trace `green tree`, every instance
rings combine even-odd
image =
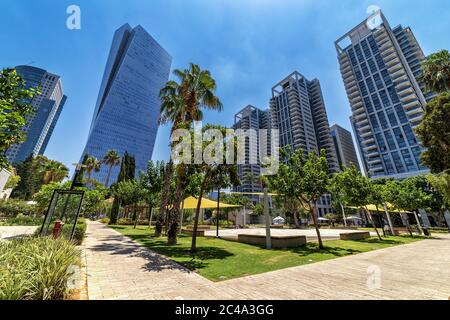
[[[448,172],[445,172],[435,175],[430,174],[426,176],[426,180],[431,184],[433,188],[439,192],[443,199],[443,203],[446,209],[450,209],[450,175]]]
[[[139,181],[145,191],[145,200],[149,207],[149,216],[148,214],[149,222],[150,227],[150,218],[154,207],[156,207],[161,200],[161,193],[163,184],[166,165],[164,161],[157,161],[156,163],[151,160],[149,160],[146,173],[142,173]]]
[[[117,151],[115,150],[108,150],[103,159],[103,163],[108,166],[109,166],[107,175],[105,183],[105,187],[109,188],[109,181],[111,172],[113,168],[114,167],[120,164],[120,157]]]
[[[391,180],[393,181],[388,181],[386,185],[388,201],[392,204],[398,209],[405,212],[413,212],[417,210],[426,206],[430,199],[428,194],[418,186],[420,178],[416,177],[412,177],[401,181]],[[409,231],[412,236],[412,233],[409,224],[408,217],[405,220]]]
[[[140,183],[134,179],[130,179],[132,180],[127,180],[119,182],[116,187],[114,193],[117,197],[121,199],[122,203],[132,204],[133,210],[132,220],[135,221],[134,227],[135,229],[139,218],[137,215],[136,208],[137,204],[145,199],[145,191]]]
[[[119,174],[116,183],[110,187],[110,188],[115,195],[115,190],[118,184],[123,181],[134,180],[135,174],[135,159],[126,151],[123,156],[121,160],[121,164]],[[110,218],[110,224],[117,224],[117,219],[122,201],[118,196],[114,196],[114,201],[111,209]]]
[[[41,93],[34,88],[26,88],[26,84],[23,78],[17,73],[15,69],[3,69],[0,73],[0,169],[9,168],[10,165],[5,156],[6,150],[15,144],[23,142],[26,137],[22,129],[27,124],[27,117],[33,113],[34,109],[31,104],[32,98]]]
[[[370,180],[362,175],[356,168],[355,166],[351,166],[333,176],[333,183],[336,189],[341,190],[343,201],[347,204],[359,207],[364,210],[378,237],[381,241],[381,237],[376,227],[371,214],[367,207],[370,203],[372,192],[372,186]]]
[[[281,149],[280,155],[282,159],[286,159],[286,163],[281,163],[277,174],[269,177],[269,186],[280,194],[285,194],[297,198],[298,202],[306,205],[309,209],[310,217],[314,224],[319,243],[319,247],[323,250],[323,245],[318,223],[317,202],[322,195],[327,192],[328,184],[329,180],[328,175],[328,167],[324,150],[321,150],[320,157],[315,153],[309,153],[305,160],[303,150],[299,149],[294,151],[289,147]]]
[[[415,129],[422,143],[427,149],[426,151],[422,153],[422,162],[429,167],[433,173],[438,173],[450,169],[450,92],[445,92],[436,97],[427,105],[423,119],[419,126]]]
[[[160,117],[159,122],[163,124],[173,122],[171,133],[178,128],[184,126],[189,128],[193,121],[200,121],[203,117],[202,108],[221,111],[223,107],[218,97],[214,93],[216,90],[216,83],[208,70],[203,70],[196,64],[190,63],[188,68],[184,70],[175,69],[174,74],[178,79],[178,82],[174,81],[169,81],[164,88],[161,89],[160,96],[162,102],[160,110]],[[161,236],[163,224],[166,219],[166,212],[169,202],[169,192],[174,172],[172,159],[170,159],[167,170],[166,170],[161,203],[155,230],[155,236]],[[176,223],[180,208],[183,193],[179,183],[175,193],[169,220]],[[180,180],[186,179],[185,174],[185,168],[182,164],[178,169],[177,175]],[[169,240],[171,243],[176,242],[176,232],[173,232],[175,225],[172,225]]]
[[[196,164],[188,165],[192,171],[200,177],[201,181],[199,190],[197,207],[195,211],[194,220],[193,233],[190,252],[192,253],[196,252],[197,248],[196,243],[197,237],[198,223],[202,199],[205,193],[213,190],[219,182],[229,185],[239,185],[240,183],[236,165],[227,163],[225,152],[222,152],[222,156],[213,154],[218,157],[218,161],[213,163],[202,162],[201,164]],[[212,125],[206,125],[203,130],[206,132],[210,129],[221,130],[223,140],[219,142],[223,146],[226,140],[226,128],[224,127]],[[204,151],[208,148],[210,144],[216,143],[218,141],[204,141],[202,147],[202,151]],[[232,148],[236,151],[237,147],[235,138],[228,142],[228,146]],[[235,163],[237,159],[233,159],[233,163]],[[233,155],[237,155],[235,151]]]
[[[86,172],[88,177],[88,181],[92,181],[92,172],[99,172],[101,167],[101,161],[99,161],[96,157],[92,156],[90,156],[86,161]]]
[[[430,55],[426,59],[422,64],[422,74],[420,79],[424,82],[427,90],[430,91],[439,92],[450,91],[450,52],[446,50],[442,50],[438,52]]]
[[[54,160],[47,160],[43,165],[41,169],[43,177],[42,176],[42,181],[45,185],[51,182],[60,182],[64,179],[68,177],[69,173],[69,169],[62,163]]]

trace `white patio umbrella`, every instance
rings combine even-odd
[[[285,223],[285,219],[280,216],[279,216],[275,218],[274,217],[273,222],[275,224],[283,224]]]

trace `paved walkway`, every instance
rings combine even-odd
[[[148,250],[104,225],[96,222],[89,222],[86,243],[89,299],[284,299],[450,299],[450,236],[444,234],[438,239],[432,239],[360,254],[282,270],[214,283],[159,255]]]
[[[36,226],[0,226],[0,239],[8,239],[22,236],[31,235],[36,231],[38,227]]]

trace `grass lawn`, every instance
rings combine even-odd
[[[198,252],[193,256],[188,252],[191,242],[191,237],[186,235],[179,236],[177,246],[167,246],[165,237],[157,238],[152,237],[153,230],[143,226],[133,230],[133,226],[110,226],[116,230],[156,252],[162,254],[213,281],[219,281],[238,277],[266,272],[284,268],[302,265],[335,258],[417,241],[424,238],[419,236],[412,238],[403,236],[387,237],[380,241],[374,237],[365,240],[353,241],[332,240],[324,242],[325,250],[319,250],[318,244],[312,243],[293,249],[266,250],[261,247],[213,238],[197,237]]]

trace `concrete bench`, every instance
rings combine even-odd
[[[271,236],[271,243],[273,248],[293,248],[301,246],[307,243],[306,236]],[[238,234],[238,242],[249,244],[257,245],[261,245],[266,246],[266,236],[264,235]]]
[[[270,228],[275,229],[283,229],[284,227],[284,225],[271,225]]]
[[[368,238],[370,238],[370,232],[366,231],[361,231],[359,232],[354,232],[344,233],[340,233],[340,239],[343,240],[360,240]]]
[[[181,229],[182,233],[192,235],[194,233],[192,229]],[[204,237],[205,235],[205,230],[197,230],[196,235],[199,237]]]

